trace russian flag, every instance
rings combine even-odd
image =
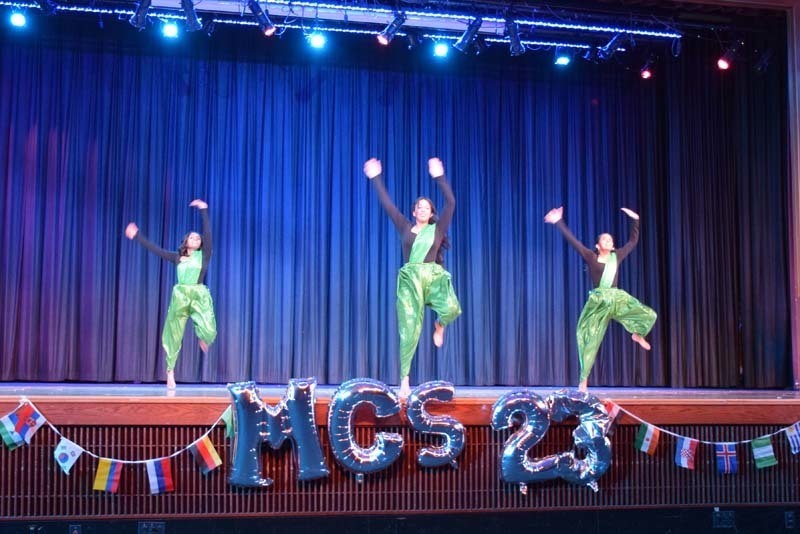
[[[93,485],[93,489],[97,491],[104,491],[114,493],[118,491],[121,474],[123,466],[121,462],[112,459],[104,458],[100,458]]]
[[[151,494],[156,494],[174,491],[174,484],[171,469],[170,458],[162,458],[160,459],[148,461],[146,464]]]
[[[198,466],[204,475],[214,470],[222,464],[222,461],[211,441],[207,435],[188,446],[191,451]]]

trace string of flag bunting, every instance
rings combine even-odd
[[[738,460],[736,446],[750,444],[756,468],[761,469],[778,465],[771,439],[783,432],[788,442],[793,455],[800,453],[800,421],[771,433],[749,440],[718,442],[700,440],[678,434],[651,424],[608,399],[605,403],[610,419],[609,428],[612,428],[620,413],[624,413],[640,423],[634,443],[635,448],[652,456],[656,453],[662,433],[676,438],[675,465],[694,471],[698,445],[709,445],[714,447],[717,469],[720,474],[736,474],[738,470]]]
[[[0,437],[9,451],[30,443],[33,436],[41,427],[47,425],[60,439],[53,452],[54,459],[64,473],[69,476],[71,469],[81,455],[85,454],[98,460],[93,486],[93,490],[114,493],[118,491],[121,474],[125,465],[146,465],[151,495],[174,491],[175,487],[172,475],[171,460],[188,450],[193,456],[197,466],[205,476],[221,466],[222,460],[209,437],[210,432],[221,422],[226,425],[226,438],[230,439],[233,434],[232,414],[230,405],[209,428],[205,433],[187,446],[163,457],[134,461],[103,457],[83,448],[66,437],[46,419],[31,401],[23,397],[15,409],[0,419]],[[609,416],[609,435],[623,412],[640,423],[634,443],[635,448],[652,456],[658,448],[662,433],[676,438],[675,464],[682,468],[694,470],[698,445],[710,445],[714,447],[717,469],[720,474],[736,474],[738,469],[737,445],[750,444],[756,468],[761,470],[778,464],[771,441],[773,437],[783,433],[788,441],[792,454],[800,454],[800,421],[771,433],[749,440],[722,442],[704,441],[681,435],[651,424],[608,399],[605,403]]]
[[[23,397],[13,411],[0,418],[0,437],[7,448],[12,451],[24,444],[30,444],[32,437],[42,426],[47,425],[60,439],[54,450],[53,456],[61,470],[67,475],[80,456],[85,454],[98,460],[93,486],[93,490],[114,493],[118,491],[122,470],[125,465],[145,465],[151,494],[157,494],[174,491],[175,487],[172,474],[171,459],[187,451],[191,452],[199,469],[206,475],[219,467],[223,463],[209,436],[210,432],[222,421],[226,427],[226,439],[233,435],[231,408],[227,408],[202,436],[185,447],[167,456],[144,460],[133,461],[102,457],[86,449],[65,437],[60,431],[47,420],[31,401]]]

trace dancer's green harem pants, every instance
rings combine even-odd
[[[596,356],[610,320],[613,319],[620,323],[628,332],[638,334],[643,337],[649,333],[658,317],[655,311],[643,304],[623,290],[612,287],[604,288],[600,287],[589,292],[589,297],[580,316],[577,327],[577,339],[580,363],[580,381],[587,380],[595,361]]]
[[[417,347],[421,331],[425,305],[430,306],[438,315],[438,323],[443,326],[448,325],[461,314],[461,308],[452,286],[450,274],[441,265],[434,263],[407,263],[399,271],[397,283],[397,308],[400,345],[401,378],[408,376],[413,358]]]

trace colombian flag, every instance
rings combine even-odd
[[[214,470],[221,465],[222,461],[211,441],[207,435],[188,446],[191,451],[198,466],[204,475]]]
[[[100,458],[93,485],[93,489],[97,491],[104,491],[114,493],[118,491],[121,472],[123,464],[115,460],[106,458]]]
[[[170,458],[162,458],[160,459],[148,461],[146,464],[151,494],[156,494],[174,491],[174,484],[171,469]]]

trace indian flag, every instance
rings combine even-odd
[[[655,453],[660,436],[660,430],[655,426],[644,423],[640,427],[635,440],[635,447],[639,450],[651,455]]]

